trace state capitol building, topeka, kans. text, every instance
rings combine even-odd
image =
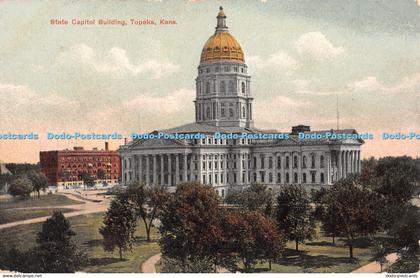
[[[299,140],[298,133],[311,134],[309,126],[299,125],[293,127],[286,139],[251,139],[247,138],[231,139],[219,139],[214,137],[215,133],[238,134],[280,133],[273,130],[262,130],[254,127],[253,100],[250,88],[250,79],[242,47],[233,36],[229,33],[223,8],[218,12],[216,32],[207,40],[202,50],[196,81],[195,122],[165,130],[159,130],[155,132],[186,134],[197,133],[206,134],[204,139],[136,139],[120,147],[119,151],[122,163],[121,172],[123,185],[138,181],[151,185],[162,185],[170,188],[187,181],[196,181],[213,186],[220,196],[225,197],[229,190],[237,190],[255,183],[265,184],[274,191],[284,184],[301,184],[309,190],[329,185],[351,173],[359,173],[361,168],[361,147],[363,139],[315,139]],[[353,128],[352,129],[334,130],[316,131],[317,135],[329,132],[351,134],[357,134]]]

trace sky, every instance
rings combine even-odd
[[[337,97],[340,128],[355,128],[359,133],[367,132],[375,134],[375,140],[367,140],[362,149],[363,157],[397,155],[420,156],[420,144],[415,140],[381,140],[381,132],[420,132],[420,1],[408,0],[294,0],[148,1],[23,1],[0,1],[0,133],[39,133],[40,141],[21,141],[0,140],[0,161],[13,162],[39,162],[39,151],[69,148],[76,145],[88,148],[103,147],[104,141],[59,140],[46,140],[46,132],[74,132],[97,133],[118,132],[128,136],[132,132],[146,132],[173,127],[194,121],[195,81],[201,50],[206,41],[214,32],[219,5],[224,7],[229,29],[242,46],[251,77],[251,92],[254,98],[254,121],[256,127],[289,132],[292,126],[300,124],[310,125],[312,130],[334,129],[337,124]],[[71,25],[72,19],[108,19],[125,20],[128,25]],[[158,25],[131,25],[131,20],[155,20]],[[69,25],[51,25],[51,19],[68,20]],[[177,24],[159,25],[160,19],[174,20]],[[123,140],[110,141],[110,147],[116,150]]]

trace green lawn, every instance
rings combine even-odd
[[[18,208],[33,207],[56,206],[83,204],[83,202],[76,201],[68,198],[62,195],[56,195],[52,194],[50,195],[44,195],[40,196],[40,198],[33,196],[27,199],[12,198],[8,199],[0,199],[0,209]]]
[[[286,273],[304,273],[308,272],[323,273],[347,273],[368,263],[373,259],[368,241],[362,239],[357,241],[353,250],[355,259],[350,261],[348,248],[340,237],[335,240],[335,245],[332,244],[332,238],[323,236],[318,229],[317,234],[317,238],[304,244],[299,244],[299,252],[295,251],[295,242],[288,242],[286,248],[285,256],[278,259],[276,263],[272,263],[272,270],[268,270],[268,263],[257,264],[256,271],[263,272],[267,271],[271,272]]]
[[[122,262],[119,258],[118,252],[110,253],[103,251],[102,244],[102,237],[97,230],[102,225],[103,213],[97,213],[69,218],[72,228],[78,234],[74,237],[74,241],[87,253],[90,260],[90,264],[79,271],[85,272],[119,272],[123,273],[132,272],[140,272],[140,266],[149,257],[160,252],[160,248],[156,241],[157,235],[156,229],[152,229],[152,242],[148,243],[145,239],[145,231],[144,226],[140,221],[137,234],[138,238],[132,252],[127,252],[124,254],[125,258]],[[14,246],[22,250],[33,247],[35,244],[36,235],[40,230],[42,223],[23,225],[7,229],[1,230],[0,235],[0,242],[8,249]]]
[[[35,209],[13,210],[15,209],[0,210],[0,224],[3,224],[18,221],[34,218],[52,215],[53,211],[55,210],[59,210],[63,212],[63,213],[68,212],[75,211],[71,209],[53,209],[47,208],[49,209]]]

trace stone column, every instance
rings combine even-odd
[[[176,161],[174,162],[176,162],[175,165],[175,176],[176,174],[175,181],[176,185],[179,185],[179,181],[180,183],[179,178],[179,154],[175,154]]]
[[[327,168],[326,175],[327,175],[325,181],[327,185],[331,184],[331,158],[330,154],[327,154],[326,152],[325,156],[325,160]],[[325,175],[324,173],[324,177],[325,179]]]
[[[337,168],[338,177],[337,177],[339,181],[343,176],[341,175],[343,174],[342,169],[342,151],[340,150],[338,151],[337,164],[338,164],[337,166],[338,170]]]
[[[172,173],[171,156],[172,158],[171,154],[169,154],[167,155],[168,163],[168,186],[172,186]]]
[[[358,166],[359,174],[361,171],[361,166],[362,168],[361,161],[361,152],[359,149],[358,154]]]
[[[202,156],[200,153],[196,155],[197,157],[196,161],[197,165],[197,177],[198,177],[197,181],[201,183],[203,182],[202,177]]]
[[[242,184],[243,182],[242,175],[243,175],[242,171],[243,173],[242,160],[242,155],[243,154],[239,153],[237,155],[237,174],[238,172],[237,180],[237,184]]]
[[[187,158],[188,154],[185,153],[183,157],[184,157],[183,164],[183,182],[187,182]]]
[[[354,172],[356,173],[360,172],[358,170],[357,163],[358,165],[358,153],[355,149],[354,154],[354,164],[353,162],[354,166]]]
[[[149,155],[144,156],[146,157],[146,184],[149,185],[150,183],[150,162]]]
[[[193,181],[194,179],[194,156],[195,155],[191,154],[190,165],[190,180]]]
[[[162,187],[165,183],[165,179],[164,181],[165,178],[164,169],[164,156],[162,153],[160,156],[161,167],[160,165],[160,184]]]
[[[153,180],[152,184],[155,185],[157,184],[157,155],[155,155],[157,154],[153,155]]]
[[[227,184],[228,184],[228,157],[226,153],[224,156],[223,162],[224,164],[224,183]]]
[[[260,183],[261,181],[260,171],[261,169],[261,154],[257,154],[259,155],[256,155],[256,164],[255,171],[257,179],[257,182]]]
[[[142,166],[142,155],[139,155],[138,158],[138,162],[139,160],[138,165],[139,163],[138,167],[139,177],[139,182],[142,182],[142,177],[143,173],[142,168],[143,164]]]
[[[285,153],[283,153],[285,152],[281,153],[281,183],[284,184],[285,184]]]
[[[300,150],[298,157],[297,155],[298,159],[298,183],[299,185],[302,181],[302,158],[303,160],[302,156],[302,152]]]

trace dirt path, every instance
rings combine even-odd
[[[379,263],[377,262],[372,262],[370,263],[365,265],[351,272],[354,273],[380,273],[381,271],[381,267]],[[388,254],[386,257],[388,261],[387,266],[389,266],[394,263],[398,258],[398,257],[397,253],[390,253],[392,254]],[[385,267],[383,267],[383,272],[385,269]]]
[[[156,269],[155,266],[157,262],[161,259],[161,253],[154,255],[147,259],[141,266],[141,272],[146,273],[156,273]]]
[[[58,195],[63,195],[70,199],[78,201],[85,202],[82,204],[63,206],[57,206],[35,207],[38,208],[68,208],[78,210],[73,212],[63,213],[66,218],[82,215],[103,212],[107,210],[110,203],[110,199],[97,196],[89,196],[89,198],[85,196],[78,197],[78,195],[74,193],[59,192]],[[0,225],[0,230],[17,226],[29,224],[42,222],[46,220],[49,216],[40,217],[24,220],[7,223]],[[91,201],[87,201],[87,199],[92,198],[94,199]],[[31,208],[25,208],[28,209],[33,209]]]

